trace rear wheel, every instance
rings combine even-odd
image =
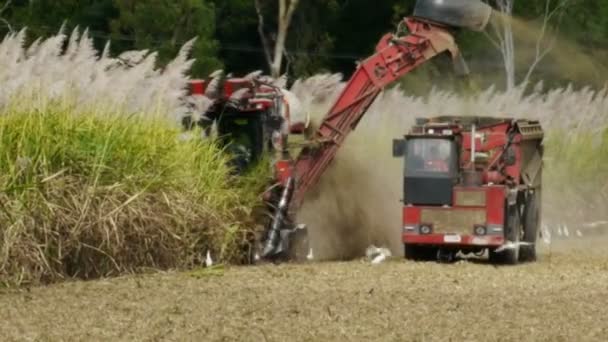
[[[518,205],[514,205],[509,207],[507,211],[507,223],[505,229],[505,236],[506,242],[504,246],[496,250],[489,250],[489,258],[492,263],[511,265],[517,264],[519,259],[521,227],[521,223]]]
[[[519,260],[523,262],[531,262],[536,261],[537,257],[536,250],[536,244],[539,232],[540,220],[540,204],[541,194],[539,189],[537,191],[528,195],[526,207],[523,222],[523,228],[524,232],[523,237],[523,242],[524,242],[520,248]]]
[[[437,260],[437,249],[432,247],[408,244],[404,244],[405,259],[415,261],[433,261]]]

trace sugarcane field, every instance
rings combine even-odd
[[[569,0],[518,2],[511,0],[389,0],[378,3],[359,0],[191,0],[165,1],[90,0],[78,2],[0,0],[0,335],[1,341],[605,341],[608,337],[608,247],[608,33],[606,4]]]

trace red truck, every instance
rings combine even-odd
[[[458,252],[467,253],[481,253],[488,249],[490,261],[497,263],[515,264],[520,261],[534,261],[536,257],[536,242],[539,231],[543,145],[543,131],[538,121],[508,118],[474,117],[441,117],[419,120],[406,137],[393,141],[393,156],[404,158],[403,239],[406,259],[452,261]]]

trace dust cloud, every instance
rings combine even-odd
[[[357,132],[362,134],[350,140],[339,153],[333,165],[323,177],[318,185],[306,199],[297,219],[308,224],[311,243],[314,249],[315,258],[323,260],[339,260],[350,259],[361,256],[367,247],[372,245],[389,247],[394,255],[401,253],[401,205],[399,201],[402,193],[402,184],[401,171],[403,167],[401,160],[393,160],[391,156],[392,150],[386,142],[391,140],[389,134],[378,134],[375,138],[365,132]]]

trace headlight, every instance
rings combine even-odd
[[[419,229],[421,234],[427,235],[432,233],[432,225],[430,224],[421,224],[420,228]]]
[[[486,227],[478,225],[479,226],[475,226],[474,229],[475,235],[482,236],[486,235],[487,233]]]

